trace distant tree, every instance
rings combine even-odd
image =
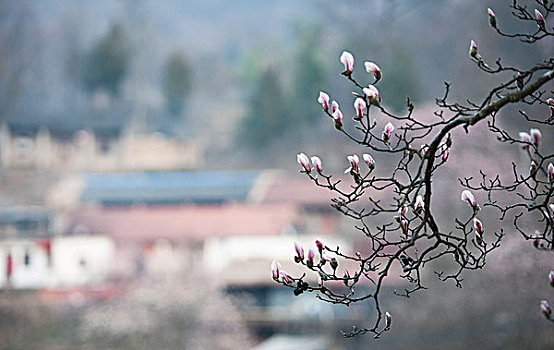
[[[257,87],[251,99],[248,115],[243,120],[239,134],[240,142],[247,145],[258,147],[266,147],[273,141],[283,136],[288,126],[289,114],[287,114],[286,103],[278,71],[273,68],[268,68],[260,77],[257,83]]]
[[[313,103],[314,99],[313,91],[316,91],[325,84],[325,72],[324,61],[319,49],[321,45],[320,27],[316,26],[307,27],[305,26],[300,26],[296,29],[297,35],[297,40],[294,57],[295,68],[294,69],[293,83],[295,93],[292,99],[291,108],[295,116],[295,128],[300,124],[308,124],[319,112],[319,108]]]
[[[166,107],[171,116],[175,117],[181,115],[186,99],[190,92],[192,87],[192,74],[191,69],[184,55],[178,52],[170,55],[165,62],[164,68],[162,85],[163,91],[166,101]]]
[[[407,48],[397,44],[393,49],[391,58],[381,64],[382,68],[387,72],[387,79],[383,79],[380,89],[382,96],[387,98],[387,102],[390,98],[390,106],[393,110],[398,111],[405,107],[406,103],[406,97],[409,95],[412,102],[418,102],[419,98],[418,94],[419,86],[417,72],[414,64],[413,57],[410,53]]]
[[[116,97],[119,93],[121,84],[127,73],[131,62],[131,53],[130,46],[121,26],[115,23],[111,28],[107,35],[95,44],[85,56],[82,68],[82,81],[84,85],[90,92],[94,92],[98,90],[104,90]]]
[[[29,80],[29,76],[33,74],[31,67],[33,60],[37,55],[37,45],[40,45],[36,33],[34,14],[31,8],[22,2],[18,2],[0,1],[0,122],[4,121],[13,113],[21,99],[25,89],[25,81]]]

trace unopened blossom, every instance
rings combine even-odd
[[[344,64],[345,73],[352,73],[353,69],[354,61],[354,59],[351,53],[347,51],[344,51],[341,56],[340,58],[340,62]]]
[[[537,172],[538,168],[538,167],[535,161],[531,161],[530,170],[530,174],[533,175]]]
[[[477,202],[474,196],[471,191],[467,190],[463,190],[461,194],[461,200],[466,202],[474,209],[478,207]]]
[[[552,310],[548,301],[544,300],[541,301],[540,309],[543,314],[546,318],[550,320],[551,319],[552,311]]]
[[[354,107],[356,112],[356,119],[362,119],[364,115],[365,111],[367,107],[366,103],[365,103],[364,99],[360,98],[357,98],[354,103]]]
[[[331,257],[327,251],[322,251],[321,254],[321,260],[324,261],[330,261],[335,258]]]
[[[491,27],[496,29],[497,27],[497,20],[495,14],[491,8],[489,8],[487,9],[488,15],[489,23]]]
[[[519,135],[520,141],[524,142],[525,143],[531,143],[531,136],[526,132],[520,132]],[[523,149],[526,149],[530,146],[528,145],[527,144],[522,146]]]
[[[314,250],[310,249],[308,250],[307,259],[307,263],[308,267],[312,267],[314,264],[314,260],[315,254]]]
[[[320,254],[322,254],[324,247],[323,243],[320,240],[316,239],[315,242],[317,248]]]
[[[333,119],[335,123],[335,128],[336,128],[340,130],[342,127],[343,114],[339,108],[337,108],[332,114]]]
[[[545,30],[545,21],[543,16],[541,12],[537,9],[536,8],[534,12],[535,14],[537,24],[540,29]]]
[[[478,244],[483,244],[483,239],[484,227],[482,223],[479,219],[475,218],[474,219],[474,223],[475,233],[476,239]]]
[[[368,85],[368,87],[363,89],[364,94],[368,97],[371,104],[378,105],[380,104],[381,100],[380,94],[376,87],[372,85]]]
[[[387,311],[385,314],[386,328],[390,328],[390,327],[392,323],[392,318],[391,314]]]
[[[554,214],[554,204],[550,203],[552,204],[549,204],[549,207],[553,214]]]
[[[442,161],[446,161],[448,158],[450,153],[450,149],[445,143],[441,148],[442,154],[441,152],[441,157]]]
[[[531,238],[533,241],[533,245],[535,248],[539,248],[540,246],[540,240],[537,230],[536,232]]]
[[[416,198],[415,205],[414,204],[415,211],[419,213],[424,211],[424,201],[422,196],[420,195],[419,194]]]
[[[339,105],[338,102],[337,102],[333,100],[331,104],[331,114],[332,114],[337,110],[339,109]]]
[[[426,155],[424,154],[426,154],[429,147],[426,145],[422,145],[420,149],[421,154],[424,156]]]
[[[542,134],[540,130],[535,128],[531,128],[533,129],[530,129],[530,134],[533,144],[537,147],[539,147],[542,137]]]
[[[286,284],[291,284],[293,282],[291,277],[290,276],[286,271],[282,270],[281,271],[280,273],[283,280]]]
[[[549,163],[547,170],[549,181],[552,183],[554,183],[554,165],[553,163]]]
[[[477,60],[481,60],[481,56],[478,52],[478,48],[477,45],[474,40],[471,40],[469,51],[469,54],[470,58]]]
[[[546,101],[546,102],[549,106],[551,113],[552,116],[554,116],[554,99],[552,98],[548,98]]]
[[[330,100],[329,95],[322,91],[320,91],[319,96],[317,100],[321,105],[323,109],[323,110],[328,111],[329,109],[329,102]]]
[[[299,242],[295,242],[294,245],[296,253],[296,257],[301,261],[305,260],[304,259],[304,251],[303,247]]]
[[[297,153],[297,161],[303,168],[307,173],[309,173],[311,172],[311,168],[308,157],[303,153],[299,153],[298,155]]]
[[[311,157],[311,161],[315,170],[319,173],[323,172],[322,171],[322,163],[321,159],[317,156],[315,156],[315,155]]]
[[[350,278],[350,274],[349,274],[348,270],[345,270],[344,275],[343,273],[343,278],[344,280],[343,281],[344,285],[348,287],[348,283]]]
[[[356,155],[348,155],[347,158],[350,164],[350,168],[346,169],[345,172],[346,173],[359,173],[359,157]]]
[[[549,273],[548,277],[550,286],[553,287],[554,287],[554,272],[552,269]]]
[[[367,60],[364,64],[366,71],[374,76],[375,80],[375,82],[377,82],[381,79],[382,75],[380,68],[373,62],[368,62]]]
[[[479,219],[475,218],[474,219],[474,227],[477,233],[479,233],[481,236],[484,232],[484,227],[482,223]]]
[[[363,154],[362,157],[364,161],[371,170],[375,168],[375,161],[371,155],[367,154]]]
[[[398,212],[398,216],[401,217],[406,215],[408,210],[408,208],[405,204],[403,207],[399,208]]]
[[[272,276],[274,280],[277,280],[279,278],[281,265],[280,264],[278,261],[274,260],[273,261],[271,265],[272,275]]]
[[[406,220],[402,218],[401,218],[399,223],[401,228],[404,233],[407,233],[408,231],[408,224],[407,220]]]
[[[392,133],[393,132],[395,128],[393,124],[390,122],[388,122],[385,126],[383,132],[383,138],[384,142],[387,142],[391,139]]]

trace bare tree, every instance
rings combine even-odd
[[[293,289],[296,295],[306,292],[317,292],[317,297],[326,302],[348,305],[369,300],[375,307],[375,321],[372,325],[345,332],[346,337],[368,333],[377,337],[391,328],[392,317],[380,304],[382,291],[388,277],[397,274],[411,286],[394,294],[406,297],[425,288],[423,277],[424,268],[444,260],[456,267],[449,271],[434,271],[441,281],[452,281],[460,288],[464,271],[482,269],[490,253],[497,248],[508,230],[517,231],[538,249],[552,251],[554,247],[554,206],[551,202],[554,192],[554,172],[552,143],[543,142],[540,127],[545,131],[554,124],[554,108],[553,91],[547,89],[554,77],[554,57],[550,56],[528,67],[508,66],[499,58],[492,63],[482,57],[476,43],[472,39],[469,49],[469,57],[481,73],[490,76],[492,88],[477,100],[453,101],[450,96],[453,85],[446,82],[444,95],[436,99],[436,109],[431,118],[419,117],[413,103],[407,98],[407,112],[401,115],[394,114],[381,105],[381,97],[375,85],[386,76],[374,62],[364,62],[365,67],[374,82],[365,86],[353,74],[354,57],[346,51],[340,56],[345,68],[341,74],[354,85],[354,122],[347,122],[338,104],[322,91],[318,99],[326,115],[333,120],[337,131],[367,151],[362,157],[364,166],[357,154],[348,156],[350,167],[347,171],[354,181],[349,185],[324,171],[322,161],[316,155],[310,159],[302,152],[297,157],[303,171],[316,185],[328,189],[336,194],[331,206],[356,222],[356,227],[366,238],[370,253],[350,253],[316,240],[316,249],[306,251],[297,243],[295,261],[320,277],[319,284],[307,283],[306,274],[290,277],[275,260],[272,266],[274,280]],[[452,153],[465,150],[453,148],[458,128],[468,132],[480,122],[486,124],[490,136],[509,147],[522,147],[529,158],[524,165],[511,161],[511,174],[490,174],[487,169],[479,169],[479,179],[467,176],[460,178],[459,198],[470,206],[461,216],[439,217],[443,204],[437,201],[435,181]],[[554,2],[546,0],[531,1],[532,7],[515,0],[508,6],[523,28],[530,27],[526,22],[534,25],[534,31],[510,33],[503,31],[502,21],[489,9],[489,25],[501,36],[532,45],[542,42],[552,49],[554,29],[546,24],[554,12]],[[530,127],[530,132],[523,131],[516,135],[498,122],[498,113],[511,105],[518,105],[520,115]],[[482,219],[497,216],[500,223],[498,230],[485,229]],[[548,320],[553,321],[548,301],[542,301],[541,310]],[[358,267],[354,272],[338,268],[346,261]],[[384,127],[369,116],[381,113]],[[487,199],[478,204],[474,192]],[[533,117],[528,109],[547,117]],[[387,160],[376,164],[377,155]],[[370,285],[369,290],[356,287]],[[551,283],[554,287],[554,273]]]

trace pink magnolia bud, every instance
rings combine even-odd
[[[342,128],[342,125],[343,115],[340,109],[338,108],[337,108],[332,115],[333,118],[335,122],[335,128],[340,129]]]
[[[356,119],[362,119],[366,110],[367,106],[365,102],[362,98],[357,98],[354,103],[354,107],[356,112]]]
[[[530,135],[532,139],[533,144],[537,147],[539,147],[542,138],[542,134],[539,129],[533,128],[531,129],[530,130]]]
[[[530,170],[530,174],[533,175],[537,172],[538,168],[537,164],[533,161],[531,161]]]
[[[400,226],[402,230],[404,233],[408,233],[408,223],[405,219],[401,218],[400,221]]]
[[[408,208],[405,204],[403,207],[399,208],[398,213],[398,217],[401,218],[401,217],[406,215],[408,210]]]
[[[552,311],[549,302],[545,300],[542,300],[541,302],[540,309],[543,314],[546,318],[550,320],[551,319]]]
[[[290,276],[286,271],[283,270],[282,269],[280,273],[284,283],[289,284],[291,284],[293,282],[291,277]]]
[[[344,51],[341,56],[340,58],[340,62],[344,64],[345,73],[352,73],[353,69],[354,59],[351,53],[346,51]]]
[[[274,280],[278,280],[280,274],[280,270],[281,266],[279,262],[275,260],[274,259],[271,265],[272,275],[272,276]]]
[[[540,239],[538,234],[536,232],[531,238],[533,241],[533,245],[535,248],[539,248],[540,246]]]
[[[484,228],[482,222],[476,218],[474,218],[474,224],[476,240],[479,245],[482,245],[483,243],[483,238]]]
[[[521,141],[525,143],[531,143],[531,136],[526,132],[521,132],[519,133],[520,141]],[[528,145],[523,145],[522,148],[524,149],[526,149],[530,146]]]
[[[310,173],[311,171],[311,166],[310,166],[308,157],[303,153],[299,153],[298,155],[297,153],[297,161],[304,169],[307,173]]]
[[[320,90],[319,96],[317,101],[320,103],[323,109],[323,110],[328,111],[329,109],[329,102],[330,100],[329,95],[321,91]]]
[[[323,172],[322,171],[322,162],[319,157],[314,155],[314,156],[311,157],[311,159],[314,169],[319,173]]]
[[[554,167],[553,163],[549,163],[547,170],[549,181],[552,183],[554,183]]]
[[[478,53],[478,49],[477,45],[474,40],[471,40],[469,51],[469,54],[470,58],[477,60],[480,60],[481,58],[480,54]]]
[[[491,27],[496,29],[497,27],[497,20],[495,14],[491,8],[489,8],[487,9],[488,15],[489,23]]]
[[[315,242],[317,248],[320,254],[322,254],[324,247],[323,243],[320,240],[316,239]]]
[[[336,101],[332,101],[331,108],[331,112],[332,114],[336,112],[335,111],[339,109],[339,105]]]
[[[369,169],[373,170],[375,167],[375,161],[372,157],[371,155],[367,154],[363,154],[362,158],[369,168]]]
[[[395,128],[393,124],[390,122],[389,122],[385,125],[383,133],[383,139],[386,143],[391,139],[392,133],[393,132]]]
[[[315,252],[311,249],[308,250],[307,259],[307,263],[308,267],[312,267],[314,264],[314,262]]]
[[[461,199],[462,201],[466,201],[471,207],[475,209],[478,208],[478,205],[473,194],[468,190],[464,190],[461,194]]]
[[[345,173],[359,173],[359,157],[356,155],[349,155],[351,156],[347,156],[347,158],[350,163],[350,168],[346,169]]]
[[[344,279],[343,281],[344,285],[348,287],[348,283],[350,278],[350,275],[348,270],[345,270],[344,274],[343,275],[343,279]]]
[[[546,102],[549,106],[551,113],[552,116],[554,116],[554,99],[552,98],[548,98],[546,101]]]
[[[542,14],[539,10],[535,9],[535,13],[536,21],[538,26],[541,30],[545,30],[545,22],[544,18]]]
[[[441,148],[441,157],[442,161],[446,161],[448,158],[450,153],[450,149],[445,143]]]
[[[385,314],[386,329],[390,328],[390,327],[392,323],[392,318],[391,314],[387,311]]]
[[[304,250],[302,246],[299,242],[295,242],[294,245],[296,253],[296,257],[301,261],[305,260],[304,259]]]
[[[381,98],[379,92],[376,87],[372,85],[368,85],[368,87],[363,89],[364,94],[369,98],[370,103],[375,105],[379,105],[381,101]]]
[[[414,205],[416,213],[423,212],[424,212],[424,201],[422,196],[420,195],[419,194],[416,198],[415,205]]]
[[[380,68],[374,63],[372,62],[367,62],[367,60],[364,64],[366,71],[374,76],[375,80],[375,82],[377,82],[381,79],[382,75]]]
[[[332,255],[331,257],[327,251],[322,251],[321,254],[321,260],[324,261],[330,261],[333,259]]]
[[[551,270],[549,273],[548,277],[550,286],[553,287],[554,287],[554,271]]]
[[[420,151],[423,156],[425,156],[426,152],[427,154],[428,146],[426,145],[422,145]]]

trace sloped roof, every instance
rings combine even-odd
[[[152,207],[139,206],[120,208],[111,208],[83,209],[74,215],[70,230],[78,226],[85,227],[92,234],[103,234],[108,235],[119,241],[144,242],[150,242],[159,239],[167,239],[174,242],[199,241],[215,236],[242,235],[277,235],[283,233],[293,222],[296,216],[297,210],[295,206],[283,204],[253,205],[245,204],[235,204],[231,205],[207,205],[203,206],[191,205]]]
[[[137,172],[115,173],[89,173],[84,175],[84,189],[80,198],[81,203],[96,203],[104,205],[130,205],[139,203],[148,204],[212,203],[237,202],[244,202],[260,171],[234,171],[198,172]]]

